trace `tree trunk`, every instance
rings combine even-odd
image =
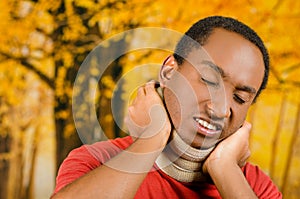
[[[67,125],[71,125],[74,126],[74,124],[72,118],[68,118],[64,119],[65,118],[58,118],[56,115],[55,119],[56,139],[56,163],[57,169],[58,171],[59,167],[70,151],[75,148],[79,147],[82,143],[78,136],[78,135],[75,131],[72,133],[67,135],[65,134]],[[66,105],[62,103],[58,103],[57,107],[55,107],[55,113],[58,113],[65,110],[64,105]],[[70,105],[67,105],[68,109],[72,109]],[[60,100],[56,98],[56,102],[60,102]],[[67,111],[72,111],[70,110],[69,110]]]
[[[7,135],[0,135],[0,180],[0,198],[7,198],[8,190],[8,178],[10,162],[11,152],[10,154],[11,148],[11,138],[8,133]]]

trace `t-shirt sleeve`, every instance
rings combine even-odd
[[[64,160],[59,169],[58,174],[56,178],[56,186],[54,191],[54,195],[56,193],[64,187],[90,171],[98,167],[101,163],[89,153],[85,146],[72,150],[69,154],[68,157]]]
[[[98,142],[94,144],[90,145],[84,145],[78,148],[71,151],[68,156],[63,162],[60,167],[56,179],[56,186],[53,194],[57,193],[61,189],[92,170],[98,167],[119,153],[126,148],[132,143],[132,139],[129,136],[124,138],[120,138],[113,140]]]
[[[248,162],[244,168],[244,173],[246,177],[248,182],[259,199],[281,199],[282,195],[275,184],[272,181],[269,176],[267,176],[264,172],[260,170],[258,166],[251,165]]]

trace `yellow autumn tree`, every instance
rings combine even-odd
[[[110,34],[112,34],[141,25],[141,22],[128,17],[133,9],[146,6],[151,1],[142,3],[135,2],[129,3],[125,1],[80,1],[72,0],[50,1],[52,0],[28,1],[23,1],[1,1],[1,17],[6,20],[1,21],[0,39],[1,79],[3,83],[1,87],[1,123],[1,143],[5,143],[1,149],[1,158],[4,162],[1,172],[4,176],[8,177],[9,181],[1,181],[1,198],[30,198],[30,177],[34,173],[24,176],[24,165],[28,159],[22,146],[27,144],[27,149],[33,142],[27,143],[28,139],[23,138],[29,135],[29,131],[34,131],[37,135],[38,126],[45,124],[44,118],[40,116],[46,111],[46,107],[53,106],[54,124],[56,135],[56,163],[58,167],[69,151],[82,144],[76,132],[72,116],[72,88],[79,67],[89,52]],[[33,85],[32,81],[39,81],[39,90],[45,90],[44,101],[46,97],[53,98],[46,104],[39,102],[31,109],[38,112],[24,118],[26,125],[21,120],[23,115],[15,115],[35,105],[35,100],[29,105],[31,92]],[[111,82],[103,84],[101,94],[98,98],[100,104],[105,104],[109,96],[102,94],[107,92],[111,86]],[[106,73],[109,77],[117,78],[122,69],[116,62]],[[97,71],[81,77],[86,81],[90,80]],[[125,40],[115,41],[119,48],[125,47]],[[89,122],[89,112],[79,116]],[[80,93],[83,99],[89,95],[88,90]],[[87,125],[86,132],[94,132],[94,128]],[[105,110],[98,113],[100,118],[105,118]],[[30,75],[37,79],[29,81]],[[81,109],[85,110],[85,105],[81,104]],[[78,123],[78,129],[83,124]],[[27,153],[34,153],[33,149]],[[34,162],[34,155],[31,159]],[[32,169],[34,165],[29,165]],[[23,98],[27,99],[25,103]]]

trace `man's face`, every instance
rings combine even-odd
[[[214,145],[221,140],[227,137],[233,133],[243,124],[248,110],[255,97],[258,90],[262,82],[264,73],[264,64],[262,55],[258,48],[253,44],[239,35],[222,29],[215,29],[203,47],[208,54],[202,53],[199,56],[199,50],[196,49],[192,51],[182,65],[176,67],[170,78],[166,82],[164,91],[164,95],[167,108],[174,126],[181,137],[192,146],[198,148],[202,147],[207,148]]]

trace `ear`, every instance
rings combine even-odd
[[[164,87],[166,83],[166,82],[170,80],[175,70],[176,71],[178,69],[178,65],[176,61],[175,60],[174,56],[170,55],[172,56],[167,57],[164,62],[160,70],[159,80],[162,88],[163,87]]]

